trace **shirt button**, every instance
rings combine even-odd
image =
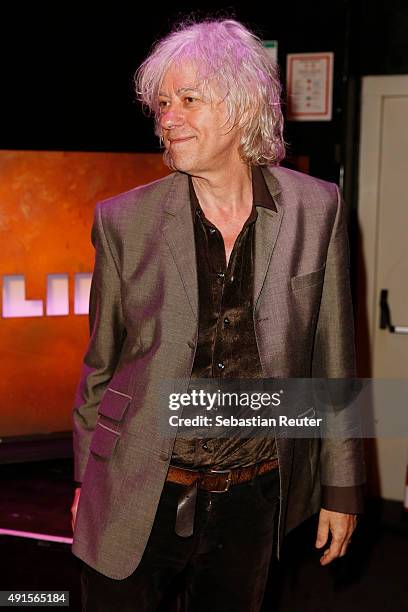
[[[218,275],[217,276],[220,278],[224,278],[225,274],[224,272],[220,272],[216,274]]]
[[[230,322],[229,318],[227,317],[225,317],[224,320],[224,324],[225,326],[229,326]]]
[[[223,370],[225,368],[225,364],[223,362],[219,362],[217,365],[217,366],[219,370]]]

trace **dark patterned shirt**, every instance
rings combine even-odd
[[[277,210],[260,168],[253,165],[252,170],[253,204],[251,212],[236,240],[227,266],[223,238],[220,232],[205,216],[200,206],[190,177],[190,195],[194,226],[199,296],[199,325],[198,342],[193,366],[192,379],[203,378],[263,378],[263,373],[256,341],[253,317],[253,294],[255,235],[255,223],[258,215],[256,207],[262,206]],[[189,439],[177,436],[171,460],[172,464],[193,468],[227,469],[246,466],[277,457],[274,436],[267,438],[255,437],[243,439],[233,436],[227,438]]]

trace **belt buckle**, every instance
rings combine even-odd
[[[232,471],[231,469],[221,470],[215,470],[211,469],[207,472],[212,473],[221,474],[228,473],[228,476],[226,480],[226,485],[224,489],[220,490],[210,490],[207,492],[214,493],[223,493],[228,491],[229,490],[232,479]]]

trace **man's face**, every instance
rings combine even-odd
[[[227,109],[218,92],[207,87],[204,92],[197,80],[197,72],[191,63],[186,63],[181,66],[172,66],[165,75],[159,94],[160,116],[159,120],[166,149],[175,169],[197,176],[205,176],[222,168],[233,167],[234,163],[242,163],[238,151],[240,136],[238,129],[227,124]]]

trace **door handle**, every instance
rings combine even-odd
[[[380,329],[388,329],[391,333],[404,334],[408,334],[408,326],[396,326],[391,324],[391,318],[390,309],[388,303],[388,289],[382,289],[380,295]]]

